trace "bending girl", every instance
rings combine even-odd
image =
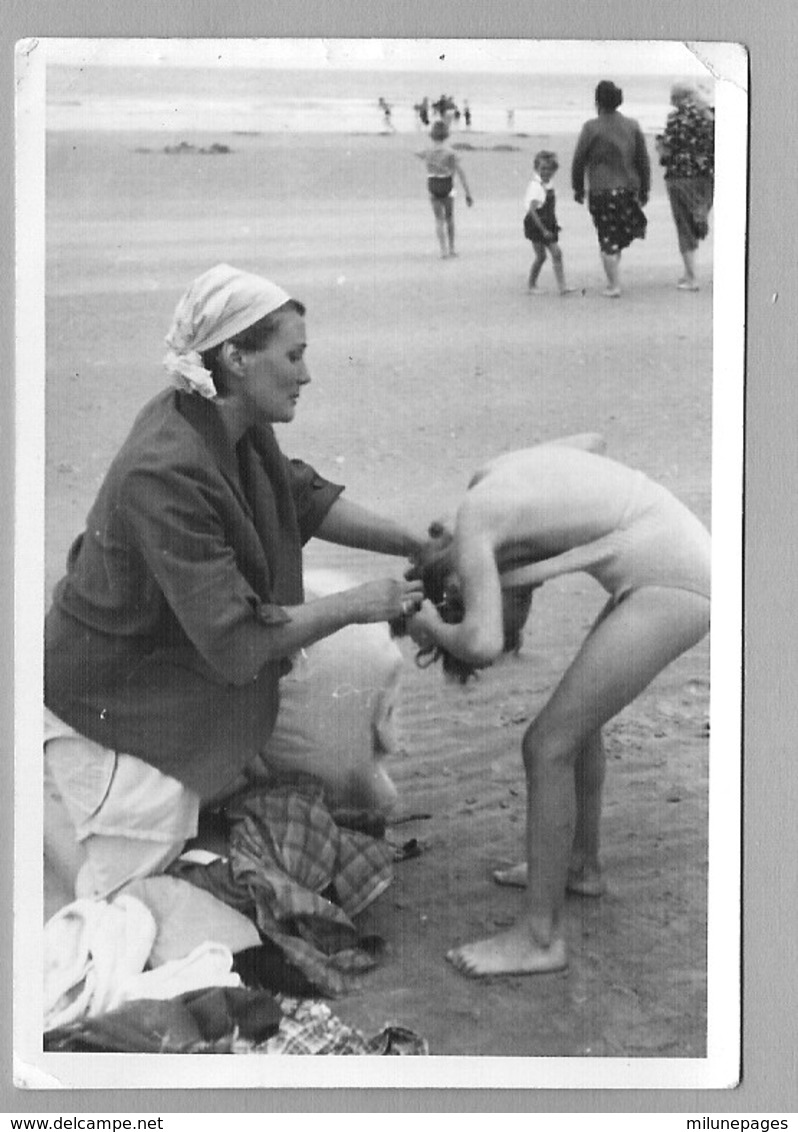
[[[640,473],[598,454],[601,438],[589,434],[502,455],[484,466],[472,480],[457,513],[452,534],[437,525],[415,568],[429,598],[407,625],[418,645],[464,677],[473,669],[490,665],[504,651],[517,647],[534,589],[550,578],[581,570],[593,575],[610,597],[556,690],[524,735],[522,751],[527,783],[526,863],[495,877],[501,883],[526,884],[524,913],[508,931],[449,951],[447,958],[466,975],[557,971],[568,963],[562,917],[566,889],[597,896],[604,890],[599,861],[599,830],[605,762],[601,728],[639,695],[660,671],[703,638],[709,629],[710,537],[701,522],[669,492]]]

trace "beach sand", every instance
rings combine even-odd
[[[110,134],[52,134],[48,142],[47,249],[46,585],[48,598],[112,456],[141,405],[162,386],[163,339],[178,295],[193,276],[221,260],[271,276],[307,304],[311,385],[304,391],[295,422],[278,433],[285,452],[305,458],[359,501],[418,525],[453,509],[475,466],[499,452],[586,429],[604,433],[610,456],[646,471],[709,523],[712,311],[711,240],[700,251],[702,290],[678,292],[679,254],[661,177],[655,168],[648,236],[623,254],[623,299],[602,299],[603,280],[591,218],[570,197],[568,171],[575,138],[475,134],[455,137],[476,202],[470,211],[459,193],[456,207],[459,259],[439,260],[421,164],[413,155],[422,135]],[[389,943],[384,963],[332,1009],[368,1033],[390,1020],[418,1031],[436,1055],[698,1057],[705,1054],[706,985],[708,643],[683,656],[607,728],[608,760],[603,854],[609,890],[603,899],[568,898],[570,968],[556,975],[468,980],[443,960],[449,946],[491,933],[515,918],[522,894],[492,884],[491,870],[522,855],[524,786],[519,747],[524,728],[548,696],[603,603],[603,591],[585,574],[552,581],[536,597],[521,657],[504,661],[465,688],[445,685],[439,673],[416,670],[409,645],[400,723],[403,750],[389,764],[400,790],[399,817],[424,814],[389,831],[395,842],[418,838],[421,856],[398,863],[393,885],[362,921]],[[547,264],[536,299],[525,294],[531,247],[522,237],[520,203],[536,149],[559,152],[558,210],[567,277],[578,293],[561,300]],[[310,566],[339,567],[360,578],[402,571],[399,562],[312,542],[306,554]],[[166,155],[162,147],[178,142],[229,145],[231,153]]]

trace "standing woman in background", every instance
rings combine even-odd
[[[664,175],[677,235],[679,249],[684,263],[684,274],[676,284],[680,290],[695,291],[699,289],[695,276],[695,253],[699,244],[708,234],[708,216],[713,204],[714,188],[714,111],[703,98],[696,85],[689,81],[679,81],[671,88],[671,103],[675,109],[668,115],[664,133],[657,137],[657,148]]]
[[[588,205],[597,233],[602,261],[608,284],[603,296],[617,299],[620,295],[619,271],[621,252],[637,238],[644,238],[647,224],[642,208],[647,204],[650,190],[650,164],[643,134],[638,122],[621,114],[617,108],[623,103],[623,92],[613,83],[604,79],[597,85],[595,93],[597,116],[584,124],[578,140],[572,163],[572,185],[576,202],[582,204],[585,198],[585,174],[588,181]]]

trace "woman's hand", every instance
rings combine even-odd
[[[423,589],[420,581],[401,579],[387,578],[365,583],[346,592],[347,599],[352,607],[352,621],[358,623],[369,623],[393,620],[400,617],[411,617],[419,608],[423,600]]]
[[[444,623],[432,602],[424,600],[415,615],[410,618],[407,624],[408,632],[414,642],[422,648],[429,648],[438,644],[438,632]]]

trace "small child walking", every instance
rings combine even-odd
[[[566,286],[562,253],[558,241],[559,226],[557,222],[555,210],[555,193],[550,183],[559,166],[556,155],[553,151],[541,150],[534,157],[533,174],[525,195],[524,236],[533,243],[535,257],[528,276],[528,293],[535,295],[540,294],[537,285],[538,277],[549,252],[560,295],[572,294],[574,289]]]
[[[456,256],[455,245],[454,200],[453,190],[455,173],[463,186],[467,206],[471,207],[473,203],[467,181],[455,151],[446,143],[450,130],[443,120],[433,122],[430,134],[433,145],[415,155],[425,162],[427,177],[427,187],[435,221],[436,234],[442,259]]]

